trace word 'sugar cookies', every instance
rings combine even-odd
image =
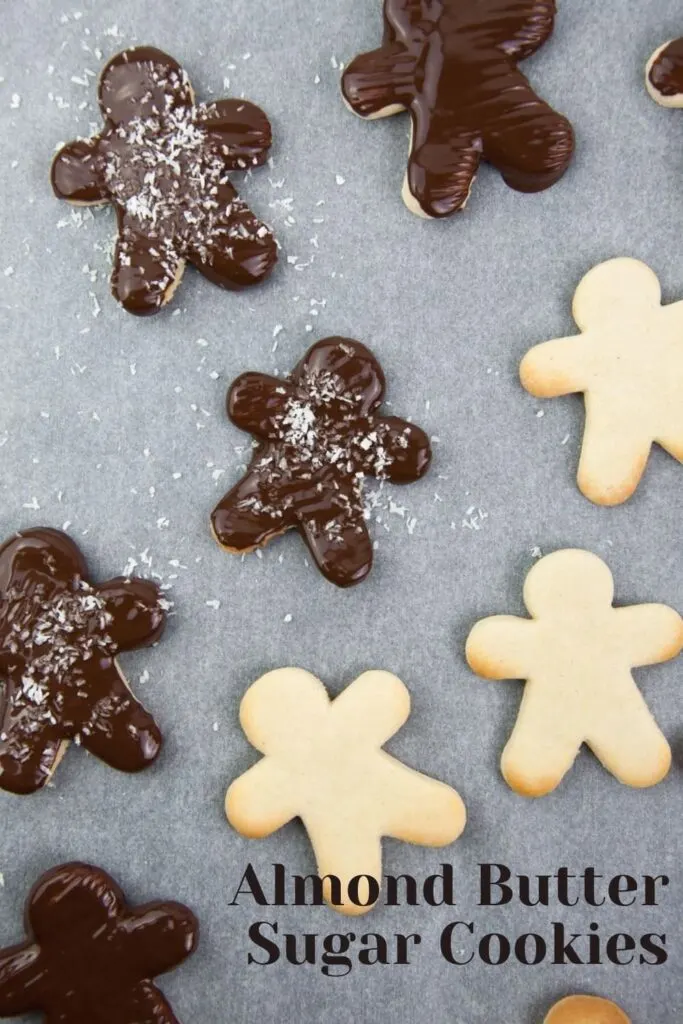
[[[563,175],[573,155],[574,133],[568,121],[537,96],[516,64],[534,53],[552,34],[556,0],[436,0],[428,5],[418,0],[384,0],[385,39],[381,47],[354,59],[343,74],[342,91],[347,105],[362,118],[374,119],[410,109],[412,128],[409,158],[402,198],[412,212],[428,217],[445,217],[465,207],[482,158],[497,167],[510,187],[523,192],[535,192],[550,187]]]
[[[614,584],[609,568],[596,556],[583,550],[562,550],[542,558],[528,573],[524,587],[524,602],[531,615],[530,620],[504,614],[481,620],[473,628],[467,640],[466,658],[473,671],[486,679],[522,679],[527,682],[515,727],[501,758],[502,773],[512,789],[524,796],[544,796],[556,788],[572,765],[584,741],[611,773],[628,786],[649,787],[664,779],[670,767],[671,753],[631,674],[632,667],[658,663],[676,657],[683,647],[683,620],[674,609],[658,603],[613,608]]]
[[[106,126],[99,135],[67,144],[55,157],[50,175],[56,196],[79,205],[114,204],[119,230],[112,276],[112,292],[127,311],[140,315],[153,314],[170,300],[182,278],[186,262],[190,262],[210,280],[226,288],[239,288],[259,283],[276,264],[276,243],[269,228],[259,221],[239,197],[229,178],[229,171],[244,170],[265,162],[271,145],[271,128],[264,111],[244,100],[231,99],[196,105],[188,76],[174,59],[152,47],[140,47],[119,53],[104,68],[99,83],[99,103]]]
[[[251,685],[240,705],[240,723],[251,744],[265,756],[230,786],[226,798],[226,814],[234,829],[251,838],[264,838],[298,816],[302,820],[314,850],[325,899],[342,914],[365,914],[378,898],[382,870],[381,837],[386,836],[425,846],[443,846],[456,840],[465,828],[465,806],[455,790],[402,764],[381,749],[410,716],[410,696],[403,682],[388,672],[372,671],[362,674],[331,702],[321,681],[303,669],[289,668],[270,672]],[[340,883],[340,893],[347,893],[352,880],[359,879],[361,896],[357,903],[333,900],[332,877]],[[372,891],[368,879],[373,879],[378,891]]]

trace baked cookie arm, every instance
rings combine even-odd
[[[668,773],[671,763],[671,751],[668,743],[656,723],[643,697],[629,673],[623,673],[619,680],[618,698],[615,689],[614,700],[601,702],[600,715],[595,717],[586,741],[605,768],[624,784],[639,788],[651,787],[661,781]]]
[[[342,75],[342,91],[345,101],[354,112],[363,118],[374,118],[394,114],[409,106],[414,94],[414,80],[417,60],[400,42],[392,42],[375,50],[360,55],[353,60]]]
[[[588,391],[585,396],[586,419],[577,477],[578,487],[584,495],[596,504],[609,506],[619,504],[630,498],[637,488],[648,461],[652,440],[640,427],[634,412],[630,407],[620,408],[617,402],[608,396]]]
[[[550,398],[584,391],[588,383],[593,360],[592,343],[584,334],[551,340],[535,346],[528,351],[522,360],[519,371],[521,384],[530,394],[540,398]]]
[[[154,314],[170,299],[183,276],[185,261],[168,240],[149,237],[138,230],[134,220],[119,213],[119,235],[114,255],[114,262],[111,280],[112,294],[129,313],[142,316]]]
[[[515,28],[514,23],[516,12],[510,3],[504,3],[504,13],[508,37],[502,45],[496,45],[516,61],[524,60],[536,52],[550,36],[553,30],[556,10],[556,0],[534,0],[532,12],[526,3],[517,6],[519,23]]]
[[[466,824],[466,812],[464,803],[457,792],[445,784],[410,768],[381,751],[382,763],[377,785],[382,794],[381,809],[381,821],[383,834],[414,844],[438,847],[454,842],[461,834]]]
[[[396,484],[413,482],[421,478],[427,470],[431,462],[431,449],[429,439],[422,429],[397,417],[383,417],[380,426],[381,447],[386,455],[386,463],[380,465],[379,475]],[[376,469],[378,456],[374,452],[373,458]]]
[[[97,690],[101,693],[85,710],[79,732],[81,745],[108,765],[122,771],[135,772],[147,767],[157,758],[162,742],[161,733],[154,719],[136,699],[128,688],[115,662],[111,659],[108,664],[103,660],[97,668]]]
[[[302,518],[299,523],[299,529],[316,564],[325,577],[337,586],[346,587],[354,585],[362,581],[371,570],[373,558],[372,544],[362,512],[352,515],[350,512],[337,516],[333,507],[327,520],[322,521],[318,519]]]
[[[95,138],[88,140],[78,140],[63,147],[54,158],[51,169],[51,182],[54,193],[58,198],[67,200],[73,203],[92,205],[106,202],[110,197],[98,151],[99,138]]]
[[[461,128],[451,113],[434,114],[425,100],[421,98],[413,103],[411,110],[413,128],[406,176],[403,189],[403,200],[412,212],[430,218],[445,217],[465,207],[482,158],[480,139],[475,132]]]
[[[42,1008],[35,1003],[31,997],[35,982],[41,977],[40,951],[38,946],[25,944],[9,948],[0,955],[0,1016],[7,1017],[38,1011]]]
[[[536,627],[533,621],[509,615],[499,615],[486,618],[477,622],[468,636],[465,653],[468,664],[477,675],[491,680],[525,679],[533,660],[533,647],[535,643]]]
[[[283,770],[266,756],[232,783],[228,789],[225,801],[225,811],[229,822],[239,833],[249,838],[263,838],[283,827],[299,813],[291,797],[292,790],[291,781]]]
[[[617,608],[613,610],[623,637],[623,651],[628,664],[634,667],[656,664],[675,658],[683,649],[683,620],[677,611],[670,607],[662,604],[653,603]]]
[[[390,672],[374,670],[362,674],[336,697],[332,703],[331,712],[340,732],[346,732],[354,746],[362,743],[379,748],[402,727],[410,715],[410,695],[402,681]]]
[[[584,738],[582,734],[582,718],[578,719],[570,703],[560,701],[555,690],[533,681],[526,683],[523,697],[515,726],[501,757],[501,771],[508,785],[518,794],[529,797],[541,797],[553,791],[572,767]]]
[[[574,134],[570,122],[537,96],[522,73],[516,71],[516,84],[506,85],[510,106],[499,120],[486,123],[482,133],[484,158],[498,168],[507,184],[515,190],[528,193],[545,190],[559,180],[568,168],[574,149]]]
[[[272,132],[270,123],[265,113],[255,104],[239,99],[227,99],[199,108],[199,122],[221,147],[221,154],[227,170],[238,170],[262,164],[266,161],[272,142]]]
[[[288,403],[294,396],[294,390],[288,382],[258,372],[247,372],[238,377],[231,386],[228,394],[227,407],[228,416],[237,427],[261,438],[278,439],[282,431],[282,419],[286,412]]]
[[[174,902],[166,902],[162,904],[152,903],[137,907],[119,921],[117,930],[133,963],[137,958],[151,977],[166,972],[180,963],[192,952],[196,940],[197,922],[193,914],[184,905]]]

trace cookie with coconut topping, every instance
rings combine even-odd
[[[131,772],[145,768],[158,756],[162,736],[154,720],[133,696],[115,660],[119,653],[155,643],[163,631],[166,613],[156,584],[137,578],[117,578],[95,586],[88,581],[85,559],[75,543],[63,532],[42,527],[17,534],[0,547],[0,788],[22,795],[38,790],[50,779],[71,739],[113,767]]]
[[[228,99],[197,105],[187,74],[173,58],[152,47],[139,47],[118,53],[104,68],[99,83],[99,103],[105,123],[103,131],[92,138],[75,140],[62,148],[53,161],[51,179],[55,195],[77,205],[114,204],[119,226],[112,278],[112,293],[129,312],[140,315],[154,314],[171,299],[189,261],[209,279],[225,288],[241,288],[261,282],[273,268],[278,254],[272,231],[253,214],[230,182],[229,173],[265,163],[272,142],[271,126],[264,112],[246,100]]]
[[[286,380],[255,373],[245,373],[234,382],[228,394],[228,415],[238,427],[255,435],[257,442],[248,472],[213,510],[212,523],[215,538],[228,551],[241,554],[256,550],[292,527],[300,531],[321,573],[338,586],[349,586],[364,580],[372,567],[373,549],[366,523],[363,484],[367,476],[398,484],[416,481],[427,471],[432,457],[428,437],[419,427],[396,417],[378,414],[385,393],[385,378],[378,360],[364,345],[352,339],[333,337],[316,342]]]

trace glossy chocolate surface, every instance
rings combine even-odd
[[[365,346],[351,339],[331,337],[314,345],[286,380],[255,373],[246,373],[233,383],[228,396],[228,415],[238,427],[254,434],[258,440],[248,473],[221,501],[212,514],[213,529],[219,543],[231,552],[242,553],[258,548],[290,528],[298,528],[321,572],[333,583],[345,587],[362,581],[371,569],[373,550],[365,519],[363,483],[367,476],[394,483],[414,482],[427,471],[431,458],[429,440],[421,429],[399,418],[377,414],[384,397],[385,381],[380,364]]]
[[[683,37],[669,43],[656,58],[649,71],[649,78],[654,89],[664,97],[671,97],[683,94]]]
[[[358,115],[369,118],[409,108],[413,127],[406,185],[413,200],[427,217],[444,217],[464,207],[482,158],[498,168],[509,186],[523,192],[539,191],[553,185],[567,169],[575,146],[571,124],[537,96],[516,64],[533,53],[551,36],[555,13],[555,0],[384,0],[385,36],[381,48],[357,57],[343,73],[342,87],[345,100]]]
[[[0,951],[0,1015],[4,1017],[42,1011],[48,1024],[179,1024],[170,1006],[151,979],[181,963],[196,948],[198,924],[190,909],[176,902],[157,902],[129,908],[118,885],[103,871],[86,864],[70,862],[45,873],[34,887],[26,904],[28,942]]]
[[[103,132],[91,139],[72,142],[58,153],[52,165],[52,185],[57,196],[75,203],[92,204],[110,202],[116,207],[119,230],[112,279],[113,293],[128,311],[142,315],[155,313],[171,296],[182,275],[186,260],[192,262],[207,278],[229,289],[257,284],[270,272],[276,260],[276,244],[270,229],[258,220],[236,193],[227,173],[264,163],[272,141],[270,124],[262,110],[247,101],[230,99],[196,106],[187,75],[173,58],[151,47],[138,47],[115,56],[105,68],[100,79],[99,100],[105,123]]]
[[[154,720],[130,692],[115,662],[116,654],[154,643],[163,631],[165,616],[157,586],[145,580],[119,578],[94,586],[87,581],[87,567],[79,549],[65,533],[41,527],[15,535],[0,548],[0,788],[19,794],[31,793],[42,787],[54,772],[66,741],[74,740],[113,767],[126,771],[139,771],[157,758],[162,737]]]

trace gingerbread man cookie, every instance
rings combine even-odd
[[[133,696],[115,660],[119,653],[156,643],[164,629],[165,615],[157,585],[141,579],[117,578],[96,586],[88,583],[86,562],[77,546],[63,532],[42,527],[17,534],[0,548],[0,788],[18,794],[30,794],[45,785],[56,769],[69,741],[73,740],[110,765],[123,771],[136,772],[155,760],[161,745],[161,734],[154,720]]]
[[[631,669],[676,658],[683,647],[683,620],[675,610],[659,603],[613,608],[614,585],[610,570],[600,558],[586,551],[567,549],[543,557],[527,574],[523,598],[531,619],[501,614],[478,622],[471,631],[466,644],[466,658],[473,671],[486,679],[521,679],[527,681],[517,722],[502,756],[501,770],[509,786],[522,796],[544,796],[555,789],[571,767],[585,741],[608,770],[623,783],[635,787],[649,787],[664,779],[670,767],[671,753],[632,676]]]
[[[228,394],[228,415],[237,426],[254,434],[258,440],[247,475],[219,502],[212,515],[213,532],[219,544],[232,553],[244,554],[262,546],[293,527],[301,533],[320,571],[335,585],[346,587],[364,580],[372,566],[373,550],[365,519],[363,482],[366,475],[398,484],[416,481],[427,471],[432,457],[428,438],[419,427],[393,416],[380,416],[377,411],[384,398],[385,379],[379,362],[367,348],[353,339],[333,337],[316,342],[286,380],[248,372],[234,382]]]
[[[51,1024],[179,1024],[170,1006],[152,979],[183,962],[196,948],[198,924],[190,909],[176,902],[156,902],[130,909],[119,886],[101,869],[80,863],[69,863],[48,871],[35,885],[26,904],[28,942],[0,951],[0,1016],[5,1017],[40,1011]]]
[[[248,740],[265,756],[230,786],[226,799],[226,814],[233,827],[249,838],[264,838],[298,816],[302,821],[312,843],[325,899],[331,903],[330,875],[341,882],[341,894],[347,893],[350,880],[368,875],[379,883],[382,871],[381,837],[389,836],[420,845],[441,846],[455,841],[464,829],[466,817],[463,801],[453,789],[405,766],[381,749],[406,721],[410,713],[410,695],[401,680],[386,671],[366,671],[331,702],[322,683],[314,675],[295,667],[268,672],[248,689],[240,706],[240,722]],[[364,906],[347,901],[330,904],[344,914],[365,914],[372,904],[370,896]]]
[[[549,1012],[545,1019],[543,1024],[632,1024],[627,1016],[617,1005],[610,1001],[602,998],[585,995],[574,995],[561,1000]]]
[[[646,70],[646,86],[653,99],[662,106],[672,108],[678,108],[683,107],[683,39],[677,39],[668,42],[656,50],[648,62]]]
[[[582,280],[574,296],[573,315],[581,334],[547,342],[532,348],[521,362],[520,375],[523,386],[534,396],[547,398],[583,391],[585,397],[586,421],[578,475],[578,487],[587,498],[600,505],[614,505],[624,502],[635,492],[645,468],[653,441],[659,444],[678,460],[683,461],[683,301],[662,306],[660,283],[652,270],[641,261],[619,257],[596,266]]]
[[[104,68],[99,83],[99,101],[105,125],[100,135],[70,143],[59,151],[52,164],[51,179],[56,196],[78,205],[114,204],[119,230],[112,277],[112,292],[128,312],[141,315],[153,314],[170,300],[181,279],[188,260],[210,280],[226,288],[240,288],[258,283],[266,277],[276,262],[276,243],[269,228],[258,220],[236,193],[228,173],[265,163],[271,143],[271,128],[265,113],[248,101],[232,99],[196,105],[188,76],[174,59],[152,47],[139,47],[119,53]]]
[[[391,0],[384,0],[384,45],[353,60],[343,74],[342,91],[347,105],[360,116],[371,120],[410,109],[412,130],[408,166],[402,195],[410,211],[426,217],[445,217],[465,207],[482,158],[497,167],[508,185],[521,192],[536,192],[550,187],[563,175],[573,155],[574,137],[571,124],[537,96],[516,64],[534,53],[551,36],[556,12],[554,0]]]

